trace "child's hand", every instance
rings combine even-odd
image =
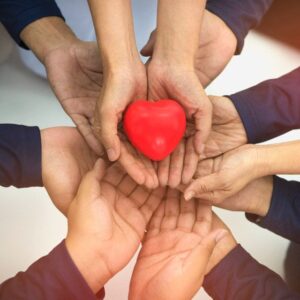
[[[265,175],[264,164],[264,160],[259,158],[257,147],[253,145],[246,145],[226,153],[214,159],[208,159],[200,162],[198,166],[198,170],[197,174],[199,178],[195,180],[185,189],[184,194],[185,199],[189,200],[196,197],[211,204],[217,204],[222,202],[227,198],[234,195],[241,190],[254,179],[261,177]]]

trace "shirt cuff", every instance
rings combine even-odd
[[[35,5],[31,7],[27,7],[21,10],[17,14],[13,16],[11,20],[5,20],[1,21],[6,28],[9,33],[18,45],[25,49],[29,49],[23,42],[20,38],[20,34],[23,29],[28,25],[39,19],[46,17],[52,17],[54,16],[62,18],[64,21],[64,18],[60,10],[55,1],[40,1],[40,3]]]
[[[300,243],[300,183],[293,181],[288,181],[284,179],[274,175],[273,184],[273,191],[269,211],[265,217],[261,217],[254,214],[245,213],[245,215],[248,220],[279,235],[284,237],[297,243]]]

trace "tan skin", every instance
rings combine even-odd
[[[132,275],[129,295],[129,299],[139,299],[143,300],[150,299],[174,299],[178,300],[185,299],[191,299],[200,288],[212,254],[226,235],[227,231],[220,228],[211,232],[212,215],[210,207],[202,205],[194,200],[187,204],[179,192],[174,190],[169,190],[167,196],[153,216],[148,226],[147,232]],[[216,255],[211,265],[217,260]]]
[[[268,145],[245,145],[225,153],[218,157],[201,161],[198,166],[199,173],[207,173],[193,181],[185,190],[185,197],[187,200],[195,196],[205,201],[217,203],[221,203],[229,197],[231,197],[243,189],[253,180],[270,175],[279,174],[298,174],[300,169],[299,163],[297,159],[297,155],[300,145],[298,141]]]
[[[193,71],[203,87],[209,85],[222,71],[235,53],[237,43],[236,38],[232,32],[222,20],[213,14],[205,10],[203,16],[203,20],[201,28],[199,44],[198,43],[193,67]],[[196,166],[199,159],[199,154],[195,151],[194,142],[195,129],[191,131],[187,131],[186,137],[171,156],[160,162],[158,170],[158,176],[160,184],[164,186],[168,185],[175,188],[181,182],[186,184],[191,180],[196,170]],[[236,118],[235,113],[239,119],[236,110],[228,105],[215,105],[213,100],[212,128],[200,157],[206,157],[210,155],[216,156],[216,149],[221,144],[214,140],[218,137],[218,130],[223,131],[223,127],[219,126],[221,121],[224,124]],[[188,75],[174,64],[170,66],[165,66],[162,64],[158,64],[154,71],[155,78],[161,78],[164,83],[168,78],[168,74],[176,74],[178,69],[180,74],[176,79],[181,83],[175,85],[186,86],[191,91],[190,82],[193,82]],[[157,37],[157,33],[155,30],[152,34],[147,44],[141,52],[144,56],[152,56],[154,51]],[[155,92],[161,94],[161,97],[177,97],[167,93],[163,86],[159,89],[160,83],[159,86],[154,88]],[[155,58],[151,58],[148,68],[155,64]],[[228,110],[224,114],[224,121],[221,117],[222,109]],[[228,120],[229,116],[228,111],[233,118]],[[190,123],[189,128],[193,128],[193,123]],[[221,108],[215,112],[216,106]],[[197,88],[203,91],[202,87]],[[183,83],[188,80],[188,84]],[[216,143],[220,144],[214,145]]]
[[[164,197],[165,191],[161,188],[150,191],[138,185],[116,165],[109,168],[105,171],[104,160],[98,160],[92,170],[85,175],[81,181],[78,191],[68,210],[68,232],[66,240],[66,246],[71,257],[82,275],[94,293],[97,293],[109,279],[126,266],[137,250],[144,235],[147,224]]]

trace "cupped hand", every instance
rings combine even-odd
[[[65,111],[73,121],[88,144],[96,154],[101,155],[103,150],[98,140],[93,132],[94,114],[96,107],[96,103],[99,97],[102,86],[102,65],[99,54],[97,43],[93,42],[84,42],[76,39],[71,43],[64,44],[47,53],[44,62],[46,69],[49,82],[60,103]]]
[[[226,24],[218,17],[206,10],[203,17],[203,24],[201,30],[201,37],[195,60],[194,70],[201,84],[197,91],[198,95],[202,94],[205,103],[210,106],[207,98],[202,88],[210,84],[222,71],[226,66],[236,51],[237,41],[236,37]],[[196,171],[196,167],[199,156],[194,146],[194,139],[187,138],[183,141],[184,145],[179,146],[176,152],[162,162],[159,166],[158,173],[160,184],[175,187],[181,179],[183,184],[188,184]],[[214,135],[209,135],[206,141],[206,135],[202,136],[201,140],[199,143],[199,148],[201,147],[203,157],[208,157],[209,154],[215,156],[218,145],[215,144]],[[141,52],[145,56],[152,56],[154,50],[156,38],[156,30],[151,35],[148,42]],[[173,93],[168,92],[165,87],[159,87],[155,93],[158,96],[162,95],[162,97],[168,96],[172,97]],[[207,126],[203,124],[198,125],[208,134],[210,131],[205,129],[209,127],[210,117],[206,118],[205,114],[201,117],[205,123],[205,117]],[[182,83],[178,86],[186,85],[186,80],[182,79],[184,71],[181,71],[182,75],[179,79]],[[214,123],[215,117],[213,111],[212,130],[214,130]],[[168,171],[176,169],[176,174]],[[228,120],[225,111],[224,113],[224,119]],[[200,146],[205,140],[205,147]],[[208,115],[211,113],[209,107],[207,111]],[[187,84],[189,90],[191,85]],[[204,107],[204,112],[207,110]]]
[[[210,158],[216,157],[229,151],[239,147],[247,143],[247,135],[244,126],[240,117],[237,110],[232,102],[229,98],[225,97],[209,96],[213,106],[213,110],[212,129],[207,141],[204,151],[201,156],[201,159]]]
[[[147,299],[191,299],[201,286],[208,262],[215,247],[227,232],[218,230],[208,234],[211,229],[211,208],[195,201],[185,202],[178,191],[174,190],[168,190],[166,199],[159,207],[152,218],[148,227],[141,251],[137,260],[131,280],[129,298],[142,300]]]
[[[94,131],[105,148],[109,158],[112,161],[118,160],[131,177],[139,184],[143,184],[149,188],[156,188],[158,185],[158,179],[152,162],[136,150],[130,143],[122,132],[122,128],[118,128],[118,124],[122,121],[124,111],[129,104],[134,101],[140,99],[146,99],[147,87],[147,80],[145,68],[141,62],[135,66],[121,67],[115,72],[106,71],[109,73],[105,75],[103,89],[98,100],[95,114]]]
[[[240,191],[254,179],[265,176],[265,173],[263,159],[260,159],[257,146],[253,145],[245,145],[214,158],[201,161],[198,166],[197,177],[184,191],[184,196],[187,201],[195,197],[214,205],[222,202],[227,198],[232,196]]]
[[[43,183],[48,193],[54,204],[62,213],[66,215],[70,204],[75,197],[80,183],[84,175],[92,169],[97,159],[97,155],[93,152],[77,129],[72,127],[59,127],[55,128],[44,129],[41,131],[42,151],[42,175]],[[106,168],[103,164],[102,166]]]
[[[108,169],[104,175],[105,166],[103,160],[98,160],[93,170],[86,174],[82,180],[76,196],[69,208],[68,215],[68,233],[66,241],[66,245],[69,252],[76,265],[93,290],[97,291],[111,278],[124,267],[130,260],[138,248],[143,237],[148,222],[159,205],[164,195],[164,189],[160,189],[149,191],[138,185],[115,164]]]

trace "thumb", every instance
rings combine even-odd
[[[98,159],[95,164],[93,169],[86,174],[83,178],[80,184],[77,194],[76,199],[79,201],[92,201],[98,197],[99,197],[101,192],[101,188],[100,184],[102,179],[104,176],[106,168],[106,165],[103,159]]]
[[[146,44],[142,49],[140,53],[144,56],[146,57],[151,56],[152,56],[154,49],[154,47],[156,39],[156,30],[152,32],[149,38],[149,39]]]
[[[204,238],[201,241],[192,251],[188,257],[185,265],[186,271],[190,274],[197,274],[197,278],[203,278],[209,261],[215,248],[220,241],[229,233],[223,229],[219,229],[214,231],[213,231],[208,235]]]
[[[195,197],[196,197],[202,194],[212,193],[218,189],[218,184],[220,183],[219,174],[215,173],[195,180],[185,189],[184,193],[184,197],[186,201],[188,201]]]
[[[101,109],[101,113],[97,111],[95,115],[95,119],[94,128],[96,136],[98,137],[106,150],[108,157],[110,161],[114,161],[118,159],[120,155],[120,141],[118,135],[118,117],[114,111],[109,108],[105,109]]]

